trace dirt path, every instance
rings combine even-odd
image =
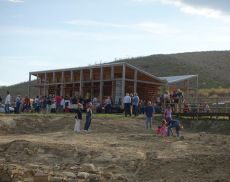
[[[38,170],[51,176],[50,181],[60,181],[65,178],[68,181],[128,181],[133,182],[138,181],[157,181],[183,182],[186,181],[230,181],[230,135],[213,134],[202,132],[195,132],[193,127],[192,133],[188,128],[183,131],[184,140],[179,140],[174,137],[158,137],[153,131],[143,129],[143,117],[110,119],[102,117],[93,120],[92,125],[92,132],[77,134],[73,133],[73,129],[74,122],[71,116],[41,116],[37,115],[25,116],[16,116],[0,116],[0,182],[1,180],[1,175],[9,173],[15,177],[11,181],[23,180],[26,181],[32,181],[33,177]]]

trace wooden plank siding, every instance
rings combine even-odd
[[[140,98],[145,99],[152,100],[156,97],[159,90],[159,87],[165,84],[162,80],[131,65],[126,63],[114,63],[110,64],[104,64],[86,67],[63,69],[32,72],[29,73],[29,87],[41,87],[41,95],[51,94],[56,95],[71,96],[93,97],[95,96],[100,97],[100,100],[107,96],[112,96],[113,100],[118,94],[118,90],[121,89],[122,94],[118,97],[123,97],[127,92],[132,93],[137,92],[140,96]],[[31,84],[31,75],[37,77],[37,81],[35,84]],[[120,81],[121,83],[121,88],[115,88],[119,86]]]

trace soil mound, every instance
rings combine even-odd
[[[49,115],[45,116],[39,115],[11,115],[9,116],[0,116],[0,130],[1,134],[0,147],[0,181],[25,181],[32,182],[36,174],[43,174],[49,176],[50,182],[61,182],[65,181],[70,182],[74,182],[78,181],[87,182],[91,181],[96,182],[143,182],[152,181],[150,182],[168,181],[172,182],[185,181],[189,182],[198,181],[206,182],[211,181],[229,181],[230,177],[230,135],[223,133],[222,129],[229,126],[228,122],[222,121],[183,121],[185,128],[181,133],[184,136],[179,139],[174,136],[168,137],[157,136],[155,130],[144,128],[144,117],[135,117],[112,119],[101,117],[92,120],[91,132],[82,132],[77,134],[73,132],[74,120],[72,115]]]
[[[56,117],[43,115],[38,116],[34,115],[29,115],[27,116],[16,116],[0,117],[0,133],[7,134],[23,134],[42,133],[46,133],[53,132],[62,131],[66,129],[71,128],[74,122],[74,121],[69,120],[67,117],[63,116],[54,116]]]
[[[207,132],[219,134],[223,134],[230,135],[230,121],[226,120],[188,120],[186,121],[187,120],[183,121],[182,122],[185,128],[186,129],[190,131],[197,132]]]

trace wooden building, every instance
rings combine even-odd
[[[119,103],[119,100],[123,98],[126,93],[139,93],[140,98],[154,100],[159,90],[160,86],[166,83],[157,77],[142,70],[127,63],[119,62],[120,63],[102,64],[85,67],[52,70],[31,72],[29,74],[29,87],[28,91],[30,97],[30,87],[38,87],[39,91],[38,95],[48,95],[50,94],[66,96],[80,96],[84,98],[97,97],[101,100],[107,96],[111,96],[115,103]],[[36,81],[31,82],[32,76],[36,76]]]
[[[163,77],[159,77],[160,79],[166,81],[166,91],[167,89],[170,93],[174,93],[172,92],[175,91],[179,89],[184,92],[184,97],[188,102],[190,99],[195,100],[193,99],[197,100],[198,94],[199,85],[198,84],[198,75],[182,75],[178,76],[173,76]]]

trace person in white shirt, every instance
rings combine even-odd
[[[130,98],[129,93],[126,93],[126,95],[123,100],[125,113],[125,116],[126,118],[128,113],[131,117],[131,112],[130,108],[131,104],[131,96]]]
[[[7,91],[7,95],[5,99],[5,113],[10,113],[10,109],[9,109],[11,102],[11,97],[9,91]]]

